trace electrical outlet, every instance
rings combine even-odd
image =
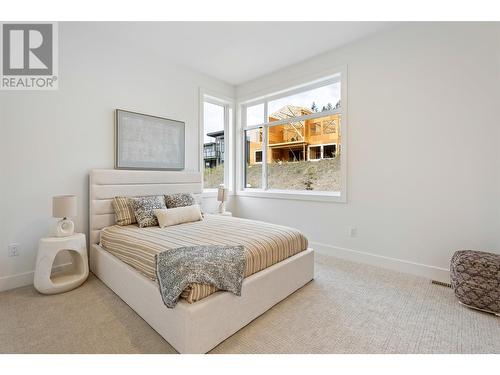
[[[348,229],[348,233],[349,237],[356,237],[357,235],[357,228],[355,227],[349,227]]]
[[[12,243],[8,245],[8,256],[10,257],[19,256],[19,243]]]

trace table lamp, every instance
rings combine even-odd
[[[224,184],[220,184],[218,188],[218,191],[217,200],[220,202],[218,210],[220,214],[226,213],[225,212],[225,201],[227,201],[228,195],[228,190],[229,189],[225,188]]]
[[[63,195],[53,197],[53,217],[58,218],[62,218],[57,224],[55,234],[58,237],[65,237],[70,236],[74,234],[74,223],[67,218],[76,216],[77,210],[76,199],[76,195]]]

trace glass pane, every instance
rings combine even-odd
[[[247,107],[246,112],[246,126],[257,125],[262,124],[265,122],[264,117],[264,103],[257,105],[249,107]]]
[[[301,116],[317,112],[336,109],[340,107],[340,82],[328,85],[282,98],[268,102],[269,121],[275,121],[287,118]]]
[[[292,190],[340,191],[341,183],[340,147],[341,140],[340,131],[340,115],[337,114],[314,119],[268,127],[267,169],[269,189]],[[326,134],[324,129],[328,126],[334,129]]]
[[[262,127],[257,129],[254,129],[245,131],[245,177],[244,186],[247,188],[262,188]]]
[[[208,102],[204,102],[204,142],[203,149],[204,171],[204,189],[216,188],[224,182],[224,106],[210,103]]]

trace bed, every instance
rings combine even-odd
[[[119,227],[115,223],[112,199],[116,196],[135,196],[184,192],[201,193],[201,174],[197,172],[102,170],[92,170],[89,177],[90,229],[90,265],[92,272],[133,309],[180,353],[205,353],[314,278],[314,251],[307,247],[307,240],[293,229],[255,221],[207,214],[203,221],[169,228],[139,228],[135,226]],[[247,258],[247,267],[240,297],[200,285],[194,285],[186,291],[175,308],[169,309],[164,305],[155,279],[152,264],[153,255],[161,250],[189,244],[206,244],[207,240],[214,244],[244,244]],[[134,260],[133,254],[136,250],[141,255]],[[250,231],[254,227],[258,230],[252,235]],[[146,244],[142,251],[138,243]]]

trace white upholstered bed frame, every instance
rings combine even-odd
[[[314,255],[312,249],[308,249],[279,263],[246,278],[243,283],[242,296],[238,297],[228,292],[218,292],[193,304],[181,300],[174,309],[169,309],[163,304],[157,284],[147,278],[100,247],[99,242],[100,229],[115,224],[112,202],[113,196],[132,196],[162,194],[181,192],[201,193],[201,174],[197,172],[110,170],[91,170],[89,181],[90,188],[89,199],[90,210],[89,214],[90,266],[93,273],[110,288],[180,353],[205,353],[233,334],[270,308],[313,279],[314,267]]]

